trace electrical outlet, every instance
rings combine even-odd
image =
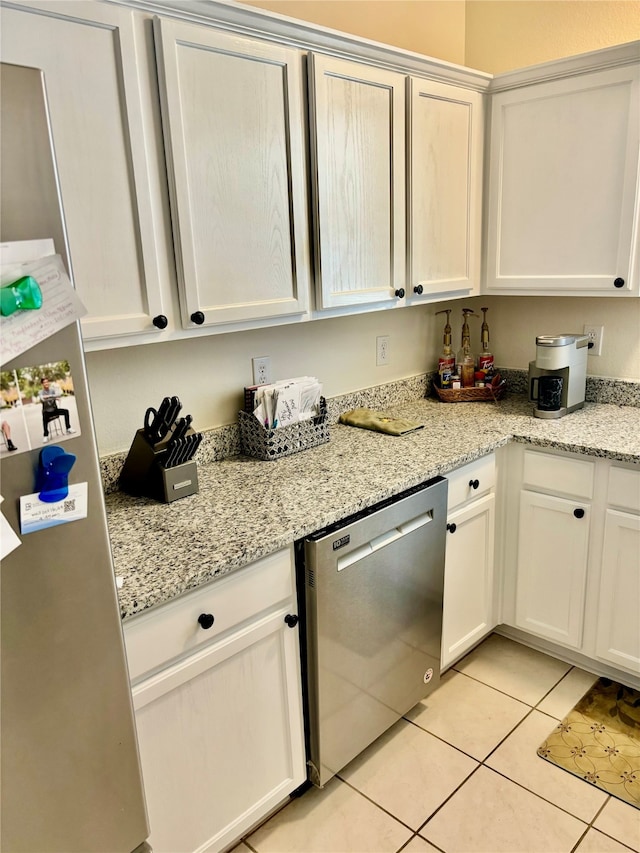
[[[272,383],[271,364],[270,357],[266,356],[261,357],[256,357],[252,358],[253,372],[253,381],[254,385],[262,385]]]
[[[376,339],[376,366],[386,365],[390,363],[389,343],[389,335],[379,336]]]
[[[602,346],[604,326],[600,325],[589,325],[585,324],[583,328],[583,333],[589,337],[589,348],[588,355],[593,356],[600,356],[602,353]]]

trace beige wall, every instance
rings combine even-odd
[[[640,38],[640,0],[330,0],[329,0],[238,0],[248,5],[452,62],[496,74],[505,71],[630,41]]]
[[[86,354],[98,444],[101,454],[127,450],[148,406],[156,406],[165,395],[179,395],[186,413],[192,413],[195,427],[203,429],[236,422],[243,398],[243,386],[252,384],[252,356],[270,356],[275,380],[309,374],[319,377],[326,396],[334,396],[425,372],[437,357],[436,341],[441,319],[426,307],[386,310],[349,317],[308,322],[268,329],[208,336],[193,339]],[[376,338],[379,334],[390,337],[390,364],[376,367]]]
[[[494,74],[563,57],[640,39],[640,3],[635,0],[469,0],[466,4],[465,64]]]
[[[459,64],[465,64],[465,0],[241,0],[249,5],[337,30]]]

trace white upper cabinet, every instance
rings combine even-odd
[[[302,61],[301,51],[180,21],[154,19],[176,261],[183,327],[214,326],[305,314],[310,274],[305,158]]]
[[[41,68],[44,72],[56,158],[68,235],[71,264],[77,290],[89,314],[81,321],[85,340],[145,333],[153,339],[161,335],[153,323],[154,317],[163,314],[148,168],[139,65],[140,32],[135,29],[134,13],[118,5],[54,1],[23,4],[2,3],[2,61]]]
[[[447,84],[412,77],[409,81],[409,151],[408,296],[411,301],[427,301],[436,297],[442,299],[449,295],[473,295],[479,291],[480,271],[483,135],[483,99],[480,93]]]
[[[405,75],[330,56],[311,54],[310,59],[310,88],[316,254],[316,306],[318,310],[363,306],[394,307],[405,294]]]
[[[486,293],[605,296],[638,294],[638,194],[640,118],[639,67],[636,63],[533,83],[493,94],[492,103],[486,259]]]

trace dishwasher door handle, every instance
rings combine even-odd
[[[404,535],[405,535],[425,525],[433,520],[433,510],[430,510],[425,513],[407,522],[400,525],[397,529]]]
[[[393,529],[382,534],[370,540],[370,546],[372,551],[374,552],[399,539],[402,538],[402,532],[397,528],[393,528]]]
[[[337,562],[337,571],[339,572],[363,559],[384,547],[400,539],[418,529],[433,520],[433,511],[431,510],[417,517],[372,539],[367,543],[359,547],[339,558]]]
[[[371,555],[372,551],[370,543],[366,543],[366,544],[355,549],[349,553],[338,558],[337,565],[337,571],[340,572],[370,555]]]

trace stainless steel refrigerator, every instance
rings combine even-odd
[[[77,320],[1,366],[3,374],[15,375],[26,365],[69,364],[74,387],[65,399],[74,417],[69,431],[63,426],[55,436],[52,429],[46,446],[58,445],[77,458],[68,476],[69,483],[86,484],[86,517],[21,534],[19,499],[35,492],[36,471],[44,445],[37,402],[29,399],[21,412],[9,403],[1,411],[17,425],[12,452],[4,440],[0,463],[1,512],[22,543],[2,560],[0,580],[1,620],[1,780],[0,849],[5,853],[140,853],[147,850],[148,827],[127,668],[79,324]],[[44,75],[40,70],[0,64],[0,243],[51,238],[72,279],[48,113]],[[20,423],[26,423],[32,433],[20,434]],[[87,207],[100,201],[86,198]]]

